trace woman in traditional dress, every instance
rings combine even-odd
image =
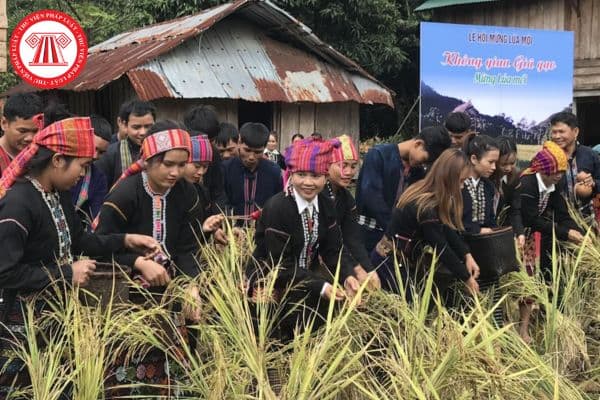
[[[471,164],[471,176],[466,180],[462,191],[464,208],[463,213],[463,223],[467,234],[489,234],[497,227],[494,203],[496,189],[493,182],[490,178],[495,171],[500,154],[497,144],[493,138],[485,135],[470,135],[464,142],[464,150]],[[479,280],[480,290],[485,291],[491,291],[493,304],[497,304],[501,298],[501,294],[499,286],[499,277]],[[497,326],[503,326],[503,308],[499,306],[494,309],[493,317]],[[485,269],[485,264],[480,266]]]
[[[287,288],[291,288],[284,300],[284,308],[292,312],[280,321],[280,327],[284,337],[291,338],[296,325],[305,321],[306,315],[314,315],[315,310],[319,315],[324,316],[324,308],[331,299],[338,301],[345,297],[344,289],[334,289],[332,277],[334,275],[342,252],[340,264],[339,281],[346,289],[346,294],[353,296],[359,288],[358,281],[354,275],[353,263],[342,249],[342,238],[340,228],[337,222],[335,205],[327,195],[323,192],[331,159],[332,143],[320,140],[306,139],[294,143],[286,152],[286,164],[290,173],[289,182],[285,191],[277,194],[267,201],[257,222],[255,238],[256,247],[253,256],[254,261],[248,264],[247,275],[250,281],[249,288],[252,294],[260,290],[259,281],[275,263],[281,268],[274,287],[281,293]],[[320,267],[321,258],[330,271],[324,273]],[[323,320],[317,318],[317,326]],[[305,306],[296,307],[300,303]]]
[[[360,159],[357,149],[349,136],[343,135],[333,139],[340,142],[339,147],[334,147],[332,154],[332,162],[329,169],[326,191],[335,204],[337,215],[337,221],[342,233],[343,244],[354,263],[354,273],[361,284],[369,277],[369,286],[373,289],[381,288],[381,284],[378,276],[374,269],[364,243],[362,230],[358,222],[358,214],[355,199],[348,189],[357,171]]]
[[[549,284],[552,280],[552,249],[554,237],[558,241],[569,241],[573,243],[581,243],[583,239],[582,230],[570,216],[567,203],[558,190],[558,185],[568,168],[568,161],[566,153],[555,142],[547,141],[539,152],[533,158],[530,165],[521,175],[521,214],[527,236],[525,247],[524,263],[529,275],[534,275],[536,268],[540,268],[545,279]],[[527,301],[521,309],[521,321],[520,334],[527,343],[531,340],[528,332],[531,309],[531,301]]]
[[[196,258],[200,245],[206,237],[219,228],[223,219],[222,215],[205,216],[196,188],[184,178],[184,171],[190,160],[192,146],[188,132],[178,128],[164,129],[166,123],[160,122],[152,127],[142,143],[141,158],[124,172],[107,197],[101,209],[97,223],[96,233],[117,233],[136,232],[150,235],[160,243],[162,255],[151,260],[129,252],[116,252],[113,257],[118,263],[131,266],[134,271],[134,279],[159,297],[167,284],[181,274],[194,277],[200,272],[199,264]],[[166,355],[157,349],[153,349],[143,358],[129,364],[123,363],[112,367],[109,385],[126,382],[118,379],[135,374],[137,383],[165,385],[165,389],[157,389],[161,393],[167,393],[171,382]],[[184,315],[174,311],[175,324],[183,328],[186,324],[185,320],[197,321],[199,317],[197,308],[188,308]],[[200,301],[198,288],[191,284],[188,290],[191,297]],[[185,334],[172,332],[173,336],[187,338]],[[131,370],[132,374],[125,374],[124,370]],[[152,371],[152,373],[143,373],[139,371]]]
[[[479,287],[476,281],[479,274],[479,268],[458,232],[463,230],[461,189],[469,174],[470,167],[468,159],[460,149],[448,149],[437,159],[424,179],[413,184],[402,194],[392,215],[392,219],[384,236],[376,246],[372,254],[373,265],[380,265],[378,271],[384,289],[399,293],[400,289],[394,265],[394,255],[400,268],[400,273],[409,301],[414,298],[413,287],[421,286],[431,266],[431,255],[434,251],[439,260],[434,272],[434,285],[443,300],[450,283],[462,280],[472,292],[477,292]],[[424,253],[430,256],[423,257]]]
[[[158,243],[150,237],[133,234],[122,234],[98,235],[85,232],[72,204],[69,189],[77,183],[95,154],[94,135],[90,118],[66,118],[38,131],[33,140],[9,165],[0,181],[0,265],[0,315],[3,327],[0,337],[0,399],[16,388],[27,385],[29,379],[22,362],[14,358],[13,341],[25,341],[23,315],[27,299],[39,293],[55,281],[78,285],[86,285],[95,269],[95,261],[91,259],[77,259],[78,254],[93,257],[103,256],[125,249],[141,251],[140,257],[158,251]],[[39,300],[36,304],[36,311],[40,312],[45,304]],[[41,129],[43,118],[41,114],[37,119]]]

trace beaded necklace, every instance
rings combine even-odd
[[[483,181],[480,178],[476,184],[472,178],[465,180],[465,186],[466,186],[472,201],[472,222],[483,223],[485,220],[485,210],[486,204],[485,197]]]
[[[170,188],[163,194],[154,193],[150,187],[148,180],[147,174],[144,170],[142,173],[143,186],[146,192],[152,198],[152,222],[153,232],[152,234],[153,238],[159,242],[164,252],[166,252],[166,237],[167,233],[166,222],[166,209],[167,197],[170,192]]]
[[[69,265],[73,263],[73,257],[71,253],[71,246],[72,242],[70,232],[63,209],[60,203],[60,198],[58,192],[54,191],[50,192],[46,192],[38,181],[30,177],[26,177],[40,194],[50,212],[56,229],[58,240],[58,248],[59,252],[57,262],[60,265]]]

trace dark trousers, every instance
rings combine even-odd
[[[400,295],[400,287],[398,278],[400,278],[404,287],[407,301],[411,302],[414,298],[420,294],[420,289],[424,287],[429,273],[429,266],[432,264],[427,262],[416,263],[414,267],[410,267],[402,265],[398,267],[398,275],[394,263],[393,256],[383,257],[373,250],[370,257],[373,265],[377,267],[377,272],[381,281],[383,289]],[[454,279],[453,275],[447,268],[439,263],[435,268],[433,280],[433,291],[432,296],[438,293],[444,304],[448,304],[448,290]]]

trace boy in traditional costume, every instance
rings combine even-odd
[[[441,127],[430,127],[424,129],[412,138],[397,144],[393,143],[377,145],[371,148],[366,155],[359,175],[356,192],[356,199],[359,215],[359,222],[362,226],[365,243],[367,250],[371,251],[382,237],[391,219],[392,211],[401,195],[411,184],[425,177],[425,164],[432,164],[442,152],[450,146],[451,140],[445,128]]]
[[[230,210],[237,216],[248,216],[263,207],[267,200],[282,190],[281,170],[277,165],[262,157],[269,136],[269,132],[267,127],[259,123],[245,123],[240,130],[239,156],[223,162],[223,171],[225,179],[225,192],[227,196]]]
[[[122,125],[127,133],[127,137],[111,144],[105,154],[95,164],[104,174],[107,180],[107,184],[109,188],[116,182],[124,171],[133,163],[139,160],[141,144],[148,131],[155,121],[156,115],[156,109],[151,103],[140,101],[132,101],[125,107],[121,109],[122,113],[119,117]]]
[[[16,155],[31,143],[33,136],[39,131],[39,126],[33,118],[35,116],[43,112],[43,107],[41,98],[35,94],[31,93],[25,94],[16,94],[9,97],[4,106],[3,113],[0,123],[3,133],[2,137],[0,137],[0,177]]]

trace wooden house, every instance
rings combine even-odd
[[[286,146],[295,132],[307,135],[317,131],[327,137],[344,134],[359,138],[359,105],[364,104],[385,104],[393,108],[392,92],[355,63],[322,41],[297,19],[267,0],[238,0],[202,11],[196,14],[122,33],[90,48],[86,67],[74,81],[56,91],[44,95],[57,97],[74,112],[83,115],[95,112],[115,121],[119,107],[125,101],[135,98],[150,100],[158,107],[158,118],[169,118],[181,121],[186,110],[197,104],[213,104],[223,120],[240,126],[247,121],[262,122],[280,134],[280,145]],[[21,83],[6,94],[38,90]]]

